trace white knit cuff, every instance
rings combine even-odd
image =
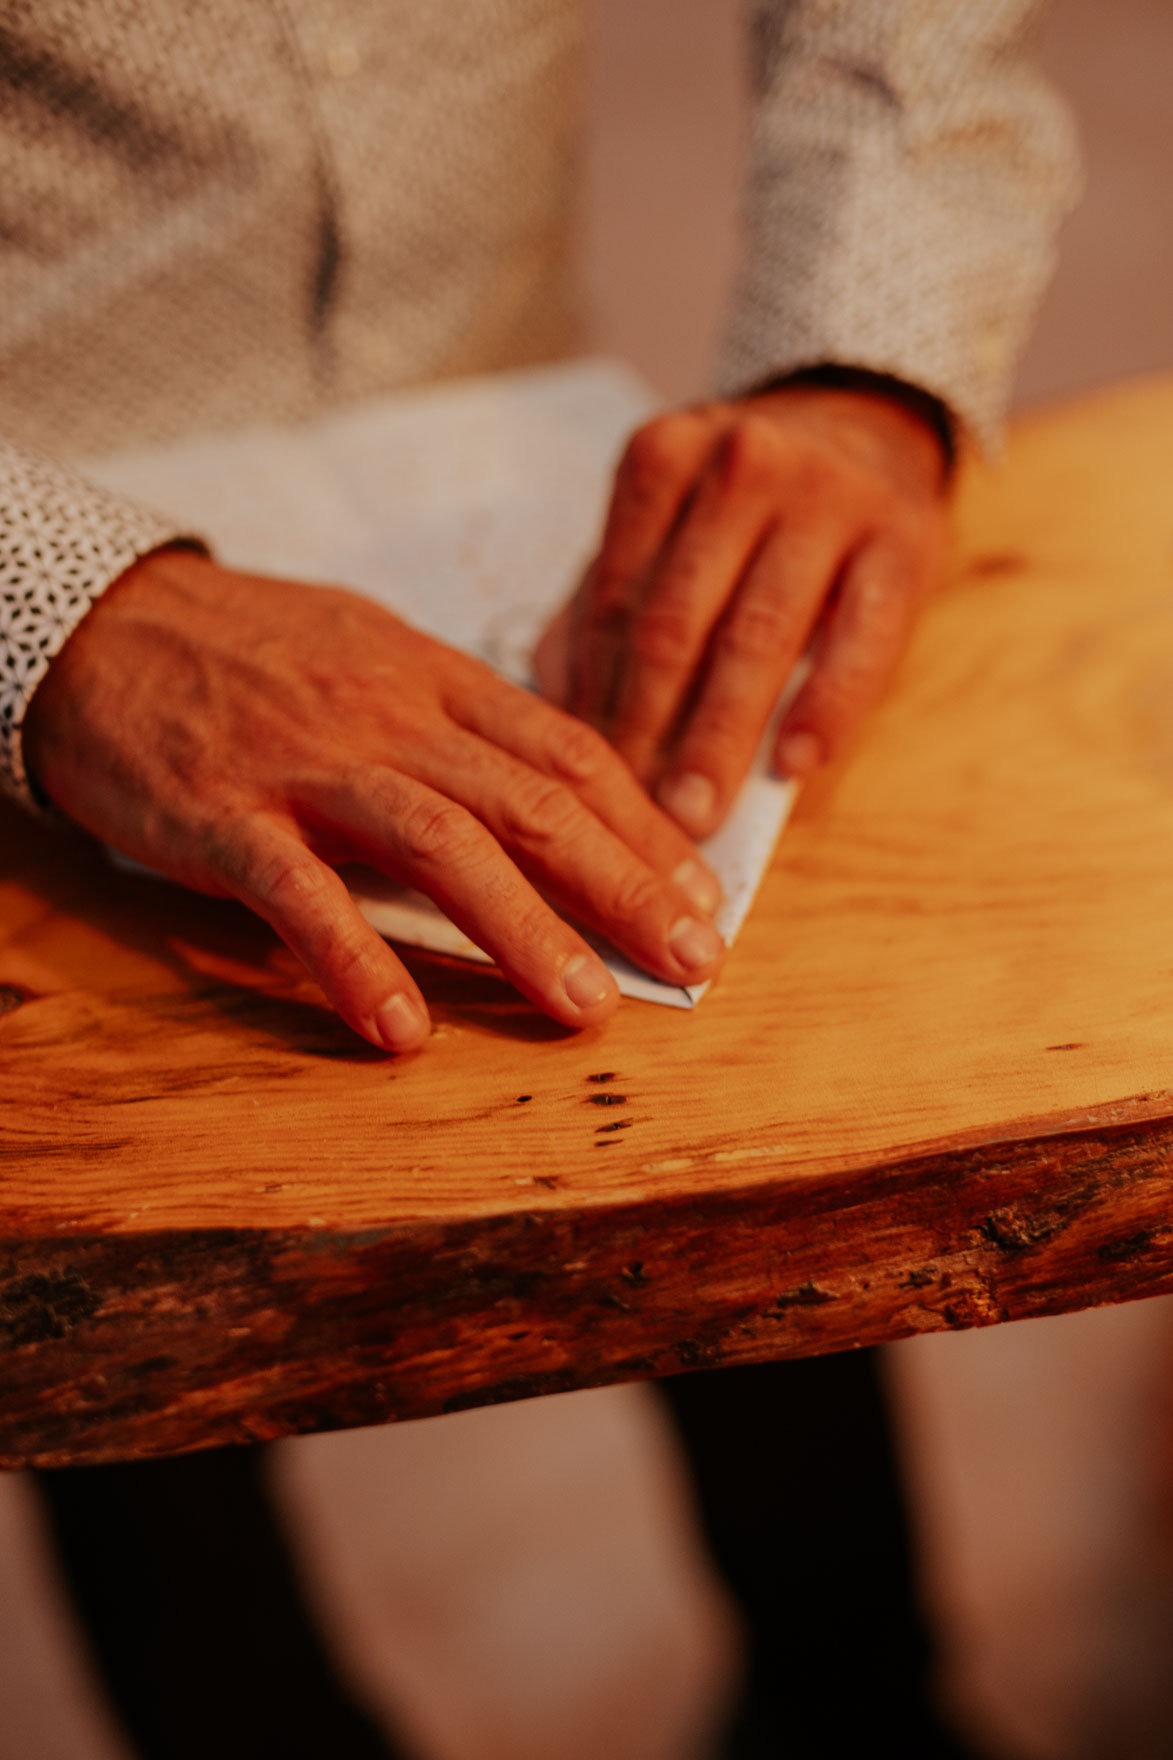
[[[22,753],[21,729],[32,697],[54,657],[103,591],[140,557],[166,544],[192,541],[180,527],[131,501],[103,490],[56,463],[0,441],[0,790],[35,808]]]
[[[1070,114],[1030,62],[1026,27],[1034,7],[1026,0],[967,7],[950,0],[919,0],[896,7],[858,0],[827,6],[815,0],[755,0],[756,104],[745,220],[743,266],[733,304],[719,386],[726,396],[803,368],[833,366],[865,369],[921,388],[943,403],[961,430],[990,452],[999,446],[1016,363],[1055,262],[1058,226],[1081,192],[1078,148]]]

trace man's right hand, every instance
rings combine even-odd
[[[23,736],[29,768],[55,805],[98,837],[200,892],[238,898],[274,926],[356,1032],[390,1051],[414,1050],[429,1034],[427,1009],[411,976],[356,908],[332,864],[358,859],[428,894],[539,1008],[573,1028],[605,1020],[619,999],[614,979],[582,938],[544,901],[543,893],[651,972],[677,985],[705,981],[719,967],[724,947],[710,919],[720,888],[680,829],[648,799],[627,766],[592,728],[502,681],[479,662],[426,637],[364,599],[340,590],[234,574],[195,553],[174,548],[143,558],[106,591],[55,658],[29,709]]]

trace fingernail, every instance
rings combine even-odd
[[[561,979],[566,994],[573,1005],[584,1009],[596,1006],[614,993],[615,987],[613,978],[601,961],[593,955],[579,954],[571,957],[562,970]]]
[[[390,1051],[413,1049],[428,1035],[428,1018],[423,1005],[413,996],[400,992],[389,997],[375,1014],[375,1030],[383,1045]]]
[[[815,734],[808,731],[799,731],[787,736],[780,742],[778,750],[778,768],[784,773],[793,777],[802,777],[810,774],[822,764],[824,755],[822,743]]]
[[[700,835],[709,828],[716,804],[716,790],[712,780],[698,773],[687,772],[667,777],[660,785],[657,796],[659,802],[685,829]]]
[[[711,964],[719,955],[724,945],[720,935],[713,925],[694,918],[682,918],[676,922],[669,934],[668,943],[670,949],[680,964],[688,970],[696,970]]]
[[[713,874],[694,858],[685,858],[672,875],[673,880],[691,899],[698,908],[710,914],[715,910],[722,897],[721,887]]]

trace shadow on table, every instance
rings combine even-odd
[[[361,1041],[328,1007],[318,987],[271,929],[236,901],[206,897],[172,884],[115,870],[97,844],[78,832],[31,822],[18,810],[0,802],[0,840],[6,878],[18,881],[42,899],[47,911],[76,919],[83,928],[82,943],[62,975],[64,986],[84,988],[94,967],[94,949],[85,945],[84,928],[133,954],[102,988],[138,992],[152,980],[140,962],[154,964],[161,979],[159,999],[187,997],[303,1055],[357,1063],[379,1061],[387,1055]],[[449,1020],[522,1043],[548,1042],[569,1036],[571,1031],[539,1013],[495,970],[399,946],[395,950],[422,989],[437,1027]]]

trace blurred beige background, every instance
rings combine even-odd
[[[747,123],[741,52],[742,0],[597,0],[595,92],[586,169],[582,264],[595,344],[634,361],[670,397],[693,395],[705,386],[719,333],[721,307],[735,264],[739,179]],[[1173,363],[1173,104],[1168,96],[1173,59],[1173,5],[1163,0],[1052,0],[1038,32],[1038,61],[1074,108],[1082,132],[1087,170],[1086,200],[1065,228],[1060,266],[1020,375],[1020,400],[1027,403]]]
[[[701,1760],[711,1713],[730,1677],[732,1629],[689,1532],[686,1497],[656,1413],[638,1389],[619,1389],[284,1447],[277,1476],[331,1635],[360,1689],[376,1708],[395,1705],[433,1760]],[[890,1353],[927,1548],[929,1586],[951,1644],[951,1692],[994,1752],[1024,1760],[1156,1760],[1173,1752],[1173,1598],[1156,1465],[1173,1375],[1170,1307],[1153,1303],[977,1334],[924,1338]],[[595,78],[585,176],[581,261],[593,346],[626,356],[670,398],[704,390],[736,253],[738,184],[745,129],[738,0],[596,0]],[[1040,54],[1083,124],[1088,197],[1065,231],[1063,261],[1023,369],[1019,398],[1027,402],[1173,364],[1173,0],[1056,0],[1040,37]],[[129,1760],[103,1714],[44,1558],[26,1486],[0,1478],[0,1760]]]

